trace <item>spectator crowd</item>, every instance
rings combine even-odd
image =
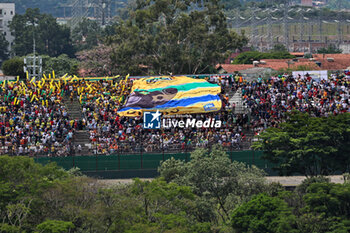
[[[242,92],[242,97],[246,106],[249,110],[251,114],[251,120],[249,125],[256,134],[269,127],[277,127],[285,118],[285,112],[297,111],[308,113],[312,116],[317,117],[324,117],[350,112],[349,92],[350,90],[350,80],[345,76],[340,76],[332,75],[330,79],[324,80],[315,80],[309,75],[299,77],[285,76],[270,77],[266,82],[261,79],[240,85]]]
[[[0,154],[68,156],[81,149],[82,145],[74,145],[75,131],[84,130],[88,132],[89,140],[87,145],[91,154],[107,154],[129,152],[142,152],[185,151],[197,147],[206,147],[218,143],[231,149],[241,149],[243,142],[249,139],[245,136],[253,132],[257,134],[269,127],[277,127],[285,118],[285,114],[294,110],[308,113],[316,117],[333,115],[350,112],[349,101],[350,80],[346,77],[335,74],[326,80],[314,80],[308,74],[304,77],[278,76],[265,80],[260,77],[256,80],[248,82],[240,76],[224,75],[226,76],[211,76],[208,81],[217,83],[222,86],[221,98],[223,102],[223,108],[215,113],[191,114],[193,118],[205,120],[209,118],[222,121],[222,127],[218,129],[214,128],[175,128],[156,130],[147,130],[142,128],[143,120],[138,118],[119,117],[117,111],[124,103],[131,90],[132,84],[131,79],[106,79],[95,81],[73,78],[63,78],[59,80],[43,79],[39,81],[32,80],[8,82],[4,80],[0,85]],[[239,88],[242,93],[242,101],[247,111],[235,115],[234,106],[230,106],[228,93],[235,93]],[[73,119],[68,113],[67,106],[75,102],[79,102],[81,109],[81,118]]]

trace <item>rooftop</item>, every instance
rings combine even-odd
[[[270,68],[274,70],[278,70],[290,68],[293,69],[298,69],[298,67],[306,67],[311,70],[342,70],[347,69],[350,65],[350,54],[313,54],[314,61],[306,58],[298,58],[293,60],[291,59],[261,59],[259,63],[254,66],[253,64],[217,64],[216,69],[221,73],[232,73],[237,72],[251,68],[255,67]],[[294,55],[299,55],[299,53],[291,53]],[[320,66],[315,63],[319,62]],[[290,64],[287,62],[290,61]]]

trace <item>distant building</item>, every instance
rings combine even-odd
[[[14,40],[14,36],[11,33],[9,27],[9,22],[12,21],[13,18],[15,14],[15,4],[13,3],[0,3],[0,33],[2,33],[4,34],[6,39],[9,43],[9,52],[10,50]]]

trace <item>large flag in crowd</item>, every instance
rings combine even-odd
[[[218,94],[222,91],[219,85],[210,83],[203,79],[196,79],[183,76],[176,77],[164,76],[160,77],[154,77],[144,78],[134,81],[131,92],[125,104],[118,112],[120,116],[141,116],[144,111],[154,111],[158,110],[165,115],[184,114],[210,112],[221,110],[222,103]]]

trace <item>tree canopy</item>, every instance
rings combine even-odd
[[[26,14],[20,15],[16,14],[11,22],[9,26],[11,31],[14,33],[15,37],[14,44],[12,48],[14,52],[17,56],[23,56],[33,52],[33,37],[35,38],[36,44],[36,53],[48,55],[53,57],[58,56],[61,54],[67,54],[70,56],[74,56],[74,51],[70,41],[70,28],[58,25],[55,18],[50,15],[40,13],[39,9],[34,9],[28,8],[25,13]]]
[[[19,57],[14,57],[10,59],[3,62],[1,68],[5,75],[12,76],[20,76],[21,78],[25,78],[25,74],[23,69],[24,65],[24,63],[23,58]]]
[[[349,211],[350,183],[334,184],[323,178],[308,179],[293,191],[287,191],[279,184],[266,184],[262,171],[241,163],[231,163],[224,151],[219,146],[210,151],[198,150],[192,154],[192,161],[187,163],[172,159],[166,161],[160,166],[161,177],[148,181],[137,179],[125,184],[108,184],[82,175],[77,168],[66,172],[53,164],[42,165],[35,163],[32,158],[0,156],[0,232],[45,232],[49,233],[70,232],[141,232],[167,232],[171,233],[194,232],[202,233],[221,232],[277,232],[344,233],[350,230]]]
[[[153,74],[206,73],[211,71],[216,64],[224,59],[229,52],[241,47],[247,43],[247,38],[243,35],[239,35],[227,29],[226,18],[222,11],[223,10],[218,0],[209,0],[202,3],[195,1],[155,0],[157,1],[137,1],[136,9],[130,13],[130,18],[125,21],[121,21],[116,27],[116,34],[107,38],[107,44],[113,46],[114,50],[112,58],[118,72],[122,74],[139,74],[151,72]],[[149,69],[144,72],[141,65],[145,66]]]
[[[264,53],[265,52],[252,51],[244,52],[240,54],[234,59],[233,64],[252,64],[254,60],[255,61],[257,60],[258,61],[262,59],[290,59],[295,58],[295,57],[285,50],[286,51],[283,51],[281,46],[276,46],[273,51]]]
[[[260,134],[256,143],[252,147],[264,151],[266,159],[276,164],[275,168],[280,174],[289,175],[296,173],[302,174],[307,176],[326,175],[333,174],[336,172],[345,172],[349,171],[350,160],[348,156],[350,152],[349,142],[350,136],[350,114],[346,113],[335,116],[323,117],[311,117],[310,115],[301,113],[291,113],[288,117],[285,123],[281,123],[279,128],[269,128]]]
[[[72,32],[71,38],[76,51],[80,51],[86,49],[91,49],[96,46],[98,45],[102,33],[102,29],[99,24],[95,21],[89,20],[91,19],[84,18]]]
[[[321,48],[317,50],[317,53],[322,54],[333,54],[342,53],[342,50],[337,48],[335,45],[331,44],[326,48]]]
[[[239,207],[233,211],[232,218],[232,224],[233,228],[240,232],[253,232],[257,233],[274,232],[278,233],[289,232],[297,232],[293,229],[293,225],[295,225],[295,216],[293,215],[290,207],[288,207],[287,203],[281,199],[277,197],[271,197],[265,194],[259,194],[253,198],[248,202],[243,204]]]
[[[211,216],[216,218],[225,221],[229,218],[229,212],[236,206],[249,199],[255,194],[267,190],[267,186],[264,179],[264,172],[255,166],[249,167],[242,163],[236,162],[231,162],[226,153],[221,147],[216,146],[210,151],[202,149],[196,151],[191,154],[191,160],[186,163],[172,159],[162,163],[159,169],[160,174],[166,181],[184,185],[191,187],[194,193],[200,197],[204,203],[210,203],[218,208],[217,215],[212,216],[212,213],[208,213],[207,216]]]
[[[9,54],[8,50],[8,46],[9,44],[6,40],[5,36],[1,33],[0,34],[0,61],[3,61],[7,59]]]

